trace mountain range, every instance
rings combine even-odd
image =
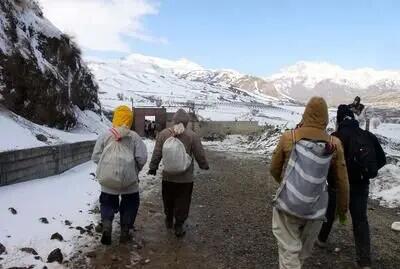
[[[189,81],[203,84],[215,88],[232,89],[232,88],[263,97],[269,101],[273,100],[277,101],[305,103],[312,96],[316,95],[325,97],[330,105],[335,105],[352,102],[355,96],[360,96],[365,104],[381,107],[396,107],[400,102],[400,71],[390,70],[375,70],[371,68],[366,68],[347,70],[339,66],[323,62],[309,62],[303,61],[282,69],[277,73],[263,77],[241,73],[231,69],[215,70],[205,68],[186,59],[182,59],[175,61],[137,54],[133,54],[121,60],[105,62],[94,61],[89,64],[95,71],[100,66],[106,67],[124,66],[124,72],[138,72],[162,75],[166,79],[165,75],[181,80],[185,83]],[[108,76],[103,72],[100,76]]]

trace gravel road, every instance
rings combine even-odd
[[[276,243],[271,231],[271,199],[277,187],[268,174],[268,161],[266,156],[217,152],[207,152],[213,169],[209,171],[196,171],[196,180],[190,218],[187,224],[188,233],[184,239],[176,239],[173,233],[164,229],[160,188],[160,184],[156,186],[156,190],[143,200],[137,221],[136,243],[119,247],[116,234],[113,247],[96,246],[94,250],[85,251],[72,262],[73,268],[168,268],[172,269],[221,268],[243,269],[248,268],[278,268],[278,257]],[[369,212],[372,236],[373,256],[373,268],[400,269],[400,234],[390,230],[391,223],[400,219],[399,210],[382,208],[371,202]],[[328,248],[323,250],[316,249],[313,257],[307,261],[304,267],[308,269],[319,268],[354,268],[354,250],[351,221],[345,226],[335,225]]]

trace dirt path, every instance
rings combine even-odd
[[[73,262],[73,268],[169,268],[173,269],[188,268],[192,269],[201,268],[277,268],[277,250],[276,243],[271,231],[271,199],[277,186],[267,174],[267,160],[262,156],[208,152],[213,169],[206,172],[196,171],[197,177],[195,185],[190,219],[188,223],[188,233],[185,238],[179,240],[170,232],[164,228],[160,190],[160,186],[143,201],[137,222],[136,243],[126,246],[119,246],[115,235],[113,246],[107,248],[99,245],[94,251],[89,253],[90,258],[82,256]],[[400,217],[395,210],[390,210],[371,205],[370,216],[371,229],[373,244],[374,268],[400,268],[400,234],[390,231],[390,224]],[[345,227],[335,226],[328,249],[315,251],[315,255],[306,263],[304,268],[351,268],[354,260],[354,249],[351,228],[350,223]],[[337,253],[334,248],[341,248]]]

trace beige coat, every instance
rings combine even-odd
[[[325,130],[328,124],[329,118],[327,105],[324,99],[319,97],[313,97],[307,105],[304,113],[302,122],[299,127],[295,130],[295,140],[298,141],[302,139],[309,139],[329,142],[331,138]],[[335,137],[332,137],[332,141],[336,149],[332,159],[329,176],[336,182],[337,194],[337,208],[340,213],[346,213],[348,208],[349,196],[349,187],[347,171],[343,148],[339,139]],[[278,145],[273,153],[270,171],[275,180],[280,184],[293,147],[292,131],[288,131],[283,134]]]

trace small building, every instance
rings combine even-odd
[[[153,107],[143,107],[139,108],[134,108],[134,121],[133,130],[143,137],[146,135],[145,130],[145,124],[146,120],[155,122],[156,132],[159,132],[168,127],[171,127],[173,124],[172,120],[175,112],[167,112],[166,108],[162,107],[163,108]],[[188,128],[193,130],[197,130],[195,126],[198,126],[198,119],[194,113],[189,113],[191,119]]]
[[[133,128],[140,136],[144,137],[145,135],[145,121],[147,120],[154,121],[156,126],[156,131],[160,131],[166,128],[167,124],[167,113],[166,108],[162,107],[163,108],[148,107],[145,107],[141,108],[134,108],[134,123]]]

